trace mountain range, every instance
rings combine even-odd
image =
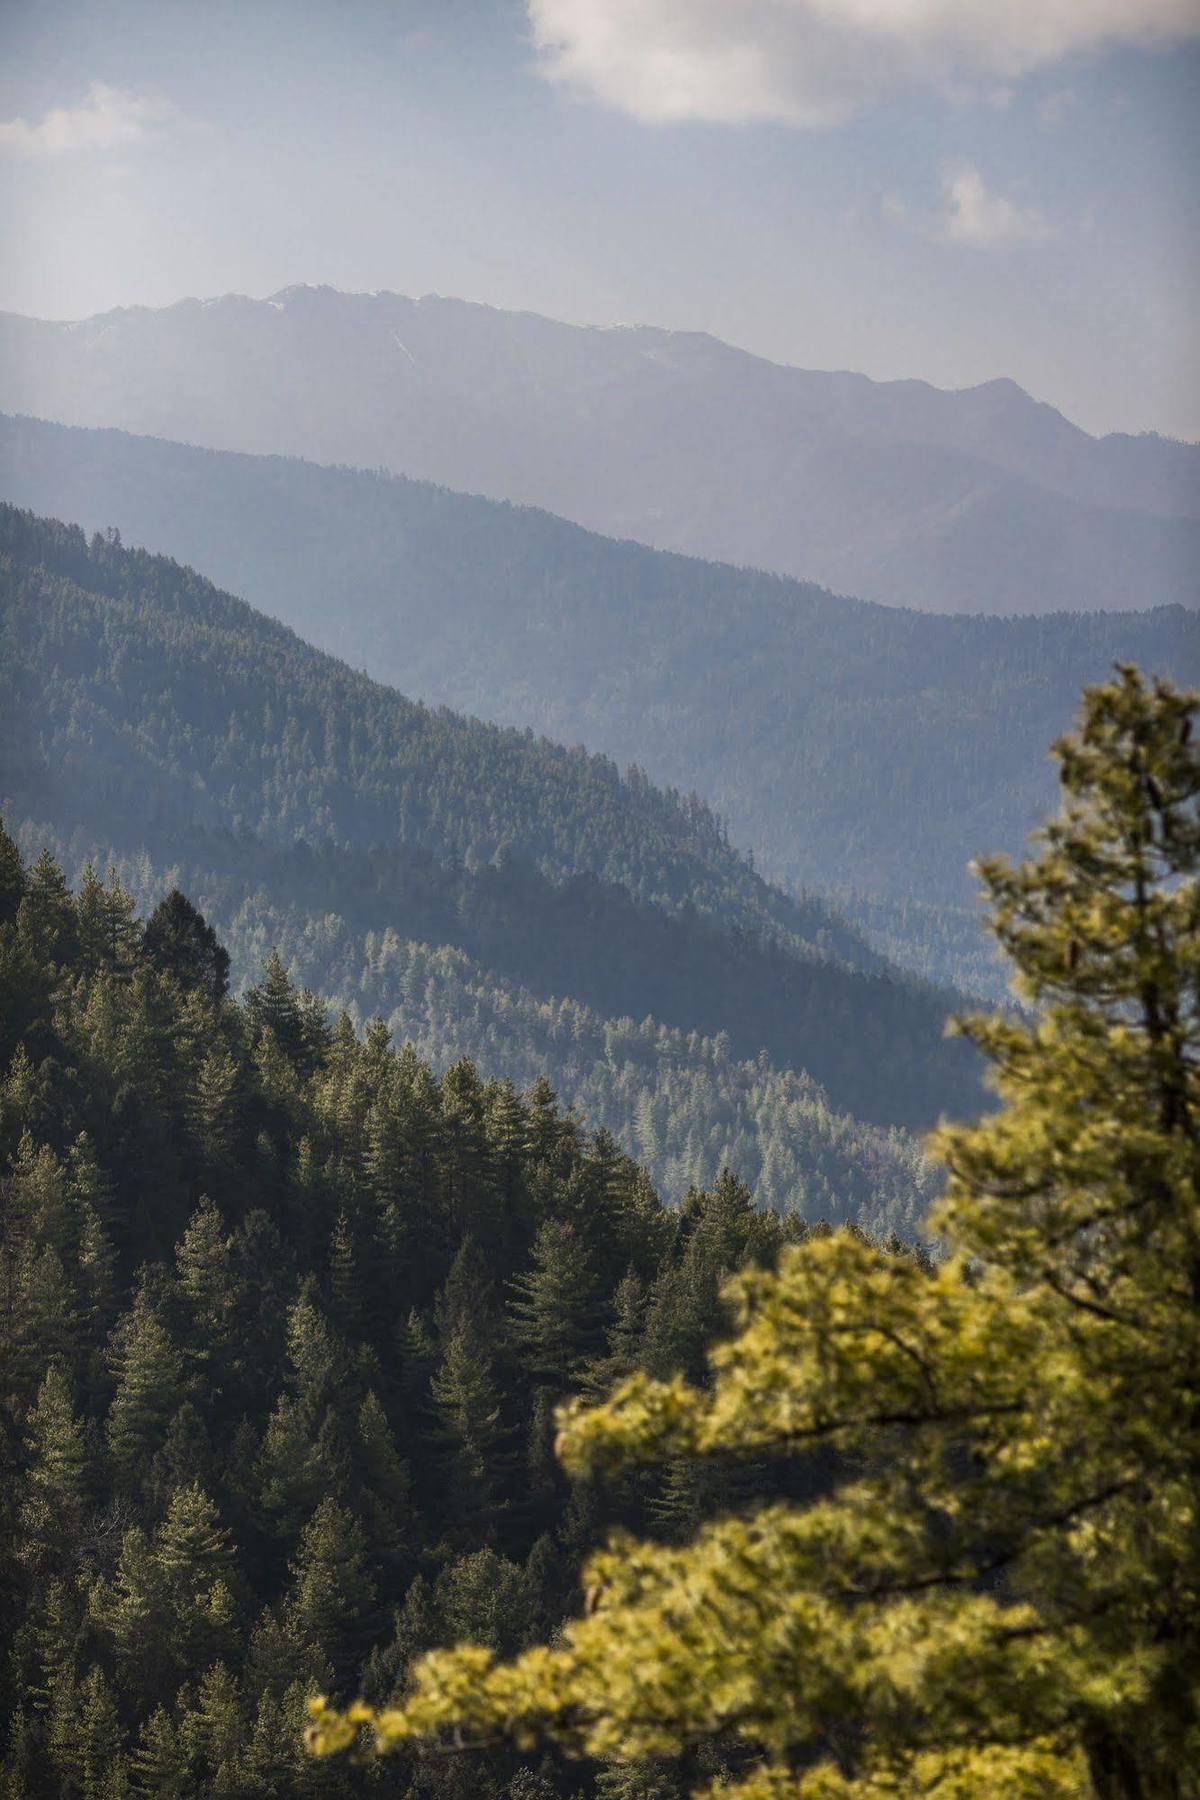
[[[0,416],[0,496],[93,529],[117,528],[129,539],[193,565],[327,651],[422,700],[586,746],[684,792],[696,789],[771,878],[871,899],[863,920],[874,940],[942,978],[996,979],[971,909],[970,858],[997,849],[1015,853],[1056,798],[1047,744],[1070,723],[1084,682],[1102,679],[1119,659],[1189,682],[1200,680],[1200,615],[1180,607],[1012,619],[944,617],[837,597],[813,585],[617,542],[539,511],[462,495],[406,479]],[[763,882],[756,887],[727,845],[720,879],[738,889],[737,918],[811,938],[816,927]],[[637,891],[707,905],[711,876],[691,863]],[[836,929],[827,911],[819,928],[832,946]]]
[[[941,1034],[957,996],[896,975],[825,908],[774,891],[737,858],[706,809],[581,752],[414,704],[330,658],[176,563],[0,506],[0,808],[31,857],[48,844],[72,874],[87,861],[116,866],[147,910],[173,886],[185,887],[227,936],[239,980],[254,979],[276,945],[299,976],[360,1019],[379,1015],[443,1066],[469,1050],[489,1075],[548,1069],[588,1124],[611,1128],[677,1198],[691,1181],[734,1165],[768,1202],[907,1229],[919,1215],[933,1177],[907,1129],[981,1102],[974,1052]]]
[[[1200,601],[1200,448],[1151,436],[1092,437],[1006,379],[951,393],[914,381],[875,383],[858,374],[783,367],[699,333],[640,326],[589,329],[450,299],[292,287],[264,300],[232,295],[154,309],[132,306],[70,324],[0,317],[0,407],[76,425],[112,426],[216,448],[292,455],[389,471],[546,509],[595,530],[686,554],[783,573],[889,604],[971,614],[1123,609]]]

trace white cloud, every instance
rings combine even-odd
[[[936,209],[913,209],[896,194],[885,194],[880,201],[882,216],[891,222],[931,240],[990,250],[1043,241],[1055,235],[1052,225],[1038,209],[1019,205],[1013,200],[989,190],[979,170],[970,164],[958,164],[943,170],[940,206]]]
[[[726,122],[773,120],[815,128],[835,123],[893,90],[925,83],[947,88],[978,80],[1006,82],[1071,55],[1119,44],[1159,46],[1200,33],[1200,0],[526,0],[534,39],[544,75],[647,121],[704,120]]]
[[[945,172],[943,178],[943,200],[939,223],[941,235],[948,241],[989,249],[1042,240],[1052,235],[1048,222],[1037,209],[1022,207],[1006,197],[989,191],[978,169],[964,165]]]
[[[21,156],[49,156],[88,150],[106,150],[142,140],[150,127],[173,115],[174,107],[161,97],[134,93],[94,81],[80,105],[51,108],[35,124],[20,118],[0,122],[0,151]]]

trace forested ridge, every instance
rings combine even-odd
[[[88,877],[74,896],[48,853],[23,867],[11,837],[0,833],[0,1456],[0,1578],[7,1631],[0,1659],[0,1791],[13,1800],[384,1793],[420,1800],[528,1800],[632,1794],[623,1773],[496,1755],[448,1759],[432,1752],[364,1772],[307,1761],[300,1745],[306,1695],[315,1689],[385,1699],[416,1652],[466,1636],[510,1652],[555,1629],[571,1605],[577,1559],[613,1519],[671,1536],[748,1489],[677,1466],[607,1488],[575,1488],[554,1465],[552,1408],[569,1388],[600,1392],[629,1369],[700,1371],[704,1344],[723,1323],[722,1277],[748,1261],[767,1264],[808,1228],[754,1208],[746,1189],[727,1175],[671,1213],[607,1135],[582,1133],[542,1078],[522,1093],[459,1062],[439,1079],[377,1020],[362,1035],[293,985],[276,957],[240,1004],[227,998],[228,956],[199,913],[175,891],[142,924],[121,884]],[[758,1474],[753,1492],[788,1493],[814,1473]],[[658,1800],[679,1791],[664,1773]]]
[[[1200,618],[1178,607],[1117,614],[1063,612],[1052,582],[1035,591],[1039,618],[936,616],[844,598],[813,585],[603,538],[550,515],[375,473],[193,448],[111,431],[72,430],[28,419],[0,420],[3,491],[40,511],[81,520],[182,558],[341,657],[412,694],[599,749],[711,800],[764,870],[782,879],[901,902],[971,903],[967,861],[985,841],[1016,851],[1056,799],[1046,748],[1085,685],[1125,658],[1185,681],[1200,679]],[[919,937],[939,973],[958,967],[958,957],[937,960],[937,930]],[[1141,595],[1136,561],[1122,575],[1132,607]],[[998,535],[994,558],[1004,563],[1012,544]]]
[[[545,1074],[582,1123],[607,1130],[638,1160],[665,1199],[678,1200],[690,1186],[707,1186],[727,1167],[751,1189],[756,1205],[814,1220],[856,1220],[873,1230],[912,1235],[939,1179],[916,1138],[902,1128],[871,1126],[836,1108],[810,1075],[757,1058],[738,1058],[727,1031],[711,1035],[659,1025],[651,1016],[608,1018],[571,997],[540,997],[449,945],[401,938],[393,929],[353,933],[340,916],[273,905],[259,891],[235,906],[213,875],[189,877],[177,865],[156,868],[144,853],[128,858],[103,857],[84,841],[65,845],[30,826],[19,834],[30,858],[49,840],[78,881],[89,865],[113,869],[147,917],[176,881],[214,900],[234,969],[257,972],[277,948],[295,980],[338,1001],[359,1026],[382,1016],[397,1043],[410,1043],[437,1074],[466,1056],[484,1071],[501,1071],[520,1085]]]
[[[812,945],[855,960],[877,961],[828,907],[794,898],[758,878],[729,843],[721,822],[696,797],[654,787],[635,766],[622,775],[610,759],[415,703],[346,667],[172,559],[124,547],[116,533],[86,539],[79,530],[0,504],[0,553],[8,580],[6,609],[35,570],[46,579],[18,596],[49,636],[60,680],[92,681],[101,695],[126,700],[138,681],[161,679],[173,662],[194,658],[199,679],[189,696],[171,689],[174,716],[147,721],[224,751],[199,791],[180,767],[158,803],[167,821],[182,813],[199,824],[229,821],[278,843],[327,828],[348,844],[402,841],[441,855],[485,860],[509,846],[556,879],[585,870],[662,906],[691,908],[750,929],[772,926],[796,946]],[[13,731],[5,748],[9,764],[21,754],[21,738]],[[77,599],[92,595],[92,623]],[[155,634],[144,642],[130,629],[134,624]],[[168,746],[178,761],[188,746]]]
[[[728,1037],[735,1056],[808,1071],[840,1110],[883,1123],[918,1124],[979,1103],[972,1053],[941,1038],[952,995],[818,954],[798,933],[812,928],[821,946],[873,959],[823,908],[799,906],[757,880],[729,850],[711,816],[575,752],[414,706],[318,653],[177,565],[8,510],[5,586],[6,803],[15,822],[104,855],[146,851],[159,869],[171,867],[226,928],[247,899],[313,920],[312,942],[331,913],[354,935],[391,929],[404,938],[452,946],[543,999],[571,997],[606,1018],[652,1018],[666,1027]],[[351,997],[317,964],[310,975],[325,991]],[[371,1005],[393,1010],[380,988]]]

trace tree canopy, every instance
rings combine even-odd
[[[777,1269],[746,1270],[729,1284],[737,1331],[712,1351],[708,1383],[634,1372],[599,1407],[571,1401],[560,1414],[560,1457],[575,1476],[681,1460],[711,1467],[825,1459],[825,1485],[807,1505],[775,1499],[708,1521],[685,1543],[615,1535],[583,1571],[585,1610],[554,1642],[505,1661],[481,1643],[429,1654],[392,1705],[338,1710],[314,1701],[311,1747],[333,1753],[368,1732],[382,1749],[431,1738],[551,1740],[570,1752],[618,1764],[684,1756],[699,1775],[706,1750],[724,1745],[721,1790],[751,1800],[879,1800],[893,1795],[1188,1796],[1200,1792],[1200,1008],[1200,753],[1192,735],[1200,700],[1126,669],[1086,695],[1080,731],[1056,745],[1064,802],[1031,861],[983,863],[997,935],[1014,960],[1032,1018],[969,1019],[963,1027],[991,1059],[1002,1108],[982,1123],[938,1133],[950,1180],[928,1223],[941,1251],[934,1264],[891,1255],[847,1232],[784,1249]]]

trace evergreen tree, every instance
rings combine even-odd
[[[145,952],[154,966],[175,979],[183,986],[197,991],[215,1005],[223,999],[228,989],[230,958],[210,925],[176,887],[152,912],[146,923],[144,938]]]
[[[248,991],[245,1001],[245,1013],[252,1040],[256,1044],[266,1030],[270,1032],[278,1048],[294,1068],[304,1068],[307,1059],[304,1026],[299,1000],[279,953],[277,949],[271,952],[262,983]]]
[[[395,1560],[403,1555],[412,1526],[411,1485],[407,1468],[400,1456],[385,1411],[375,1392],[371,1390],[365,1396],[357,1413],[354,1453],[360,1492],[359,1508],[376,1555]]]
[[[31,870],[27,871],[24,894],[19,905],[16,922],[18,934],[39,966],[59,966],[78,953],[78,928],[73,898],[60,868],[48,849],[43,849]]]
[[[127,977],[136,966],[141,945],[141,931],[137,921],[133,897],[122,887],[115,870],[110,871],[107,884],[100,883],[92,864],[87,864],[75,902],[77,934],[82,965],[90,974],[104,969]]]
[[[489,1548],[456,1558],[439,1576],[434,1596],[444,1633],[452,1639],[465,1639],[508,1655],[523,1647],[532,1630],[538,1597],[526,1570]]]
[[[439,1424],[446,1462],[449,1517],[456,1522],[482,1525],[495,1507],[501,1489],[507,1432],[501,1418],[501,1400],[484,1313],[465,1304],[456,1306],[443,1328],[439,1359],[430,1389]]]
[[[87,1495],[87,1453],[83,1423],[74,1412],[69,1378],[60,1363],[49,1367],[26,1425],[26,1447],[29,1458],[19,1522],[29,1556],[36,1564],[48,1564],[61,1573],[67,1561],[70,1547],[79,1534]]]
[[[597,1348],[600,1330],[600,1293],[597,1275],[581,1232],[570,1220],[547,1219],[540,1226],[532,1248],[532,1268],[510,1284],[514,1297],[509,1306],[513,1335],[531,1371],[561,1393],[571,1386]]]
[[[211,1441],[201,1413],[188,1399],[179,1407],[168,1424],[160,1447],[154,1456],[147,1472],[145,1488],[157,1505],[165,1507],[177,1490],[202,1482],[212,1471],[214,1459]]]
[[[181,1675],[208,1666],[212,1661],[229,1652],[235,1642],[237,1609],[234,1591],[237,1583],[231,1537],[220,1521],[215,1505],[197,1482],[173,1494],[164,1519],[155,1535],[151,1557],[159,1577],[156,1588],[165,1619],[159,1647],[172,1657]]]
[[[367,1566],[365,1537],[355,1516],[331,1497],[324,1498],[300,1535],[296,1558],[290,1566],[293,1578],[286,1611],[289,1632],[297,1642],[313,1646],[329,1659],[340,1679],[350,1672],[363,1650],[376,1618],[376,1589]]]
[[[180,1744],[178,1731],[165,1709],[160,1705],[143,1723],[131,1759],[131,1783],[133,1792],[144,1800],[191,1800],[196,1792],[186,1753]]]
[[[0,821],[0,926],[8,925],[15,921],[27,885],[25,869],[16,843]]]
[[[239,1769],[244,1736],[241,1702],[236,1682],[224,1662],[217,1662],[205,1670],[200,1679],[195,1700],[186,1710],[180,1723],[179,1740],[202,1793],[216,1800],[232,1800],[245,1792]]]
[[[237,1300],[232,1273],[231,1242],[217,1208],[208,1197],[203,1195],[175,1251],[178,1288],[189,1318],[188,1342],[203,1347],[192,1351],[191,1359],[205,1364],[215,1362],[219,1370]]]
[[[1033,861],[983,864],[999,937],[1013,955],[1032,1014],[969,1021],[965,1027],[993,1059],[1001,1111],[938,1134],[950,1181],[929,1222],[947,1252],[936,1268],[889,1255],[850,1230],[784,1249],[777,1272],[749,1269],[730,1284],[737,1334],[713,1351],[709,1386],[632,1375],[604,1406],[565,1415],[563,1455],[575,1473],[641,1460],[788,1457],[821,1442],[847,1453],[828,1492],[802,1507],[780,1502],[704,1526],[684,1549],[618,1539],[584,1571],[591,1609],[556,1644],[507,1667],[472,1647],[424,1663],[411,1697],[375,1722],[383,1745],[418,1728],[548,1733],[611,1762],[683,1753],[732,1738],[749,1763],[728,1791],[750,1800],[1005,1793],[1118,1800],[1190,1794],[1200,1751],[1200,1593],[1196,1547],[1200,1437],[1196,1407],[1200,1056],[1200,753],[1193,736],[1200,700],[1125,671],[1087,694],[1080,733],[1057,746],[1065,801]],[[340,1748],[359,1726],[318,1713],[315,1747]]]
[[[117,1481],[128,1492],[136,1492],[180,1399],[183,1373],[181,1359],[170,1334],[150,1301],[140,1295],[130,1313],[123,1319],[117,1331],[111,1361],[117,1384],[106,1422],[107,1443]]]
[[[218,1172],[229,1170],[239,1137],[241,1085],[239,1065],[227,1044],[220,1038],[206,1046],[186,1107],[187,1117],[197,1148],[207,1164]]]
[[[123,1753],[124,1737],[116,1704],[101,1667],[93,1665],[79,1689],[77,1719],[71,1737],[68,1765],[78,1785],[80,1800],[123,1800],[129,1790],[127,1770]]]

